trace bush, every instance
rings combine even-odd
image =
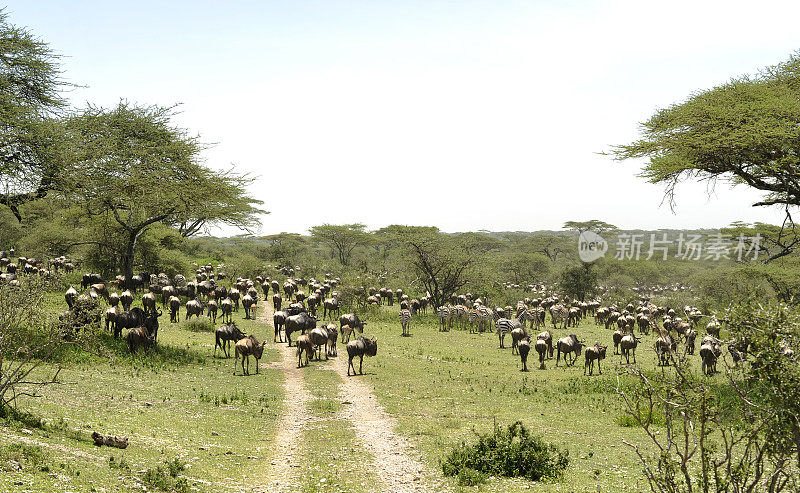
[[[192,318],[186,322],[185,326],[186,330],[197,332],[215,332],[215,327],[212,321],[207,317],[201,316]]]
[[[568,452],[545,442],[540,436],[531,436],[521,422],[517,421],[505,430],[495,427],[493,434],[477,434],[478,442],[472,445],[462,444],[454,448],[442,464],[443,473],[447,476],[458,476],[459,484],[463,481],[472,481],[480,479],[474,472],[509,477],[524,477],[533,481],[560,479],[569,462]]]

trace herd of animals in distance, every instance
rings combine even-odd
[[[228,279],[222,264],[197,266],[192,281],[180,273],[171,278],[165,274],[140,273],[127,280],[123,275],[107,282],[99,273],[83,273],[80,286],[70,286],[64,295],[68,309],[60,314],[60,320],[73,325],[98,324],[117,337],[124,337],[131,352],[146,351],[158,342],[159,319],[166,311],[172,323],[207,316],[215,325],[219,319],[223,325],[216,327],[214,356],[218,350],[227,357],[234,352],[234,373],[241,358],[241,372],[249,375],[250,355],[256,360],[256,371],[266,343],[241,331],[232,319],[232,313],[244,310],[244,319],[253,319],[259,303],[273,303],[274,341],[296,347],[298,367],[307,366],[311,360],[337,356],[337,341],[345,344],[348,360],[348,375],[356,373],[354,359],[358,358],[358,372],[362,373],[363,357],[377,355],[377,339],[364,336],[365,321],[355,313],[340,314],[340,278],[327,276],[323,279],[295,277],[295,268],[283,266],[271,267],[283,282],[264,274],[251,279]],[[521,371],[528,371],[527,361],[532,345],[538,355],[540,369],[545,369],[545,361],[555,357],[555,365],[573,366],[582,352],[584,356],[584,374],[593,375],[596,362],[598,374],[610,344],[626,364],[635,364],[641,336],[653,332],[656,338],[653,346],[659,365],[669,365],[680,348],[688,355],[698,353],[703,373],[710,375],[716,372],[716,363],[726,345],[735,363],[747,357],[747,341],[719,339],[723,321],[714,316],[707,317],[695,306],[674,307],[656,306],[643,295],[637,305],[603,305],[600,299],[577,301],[553,293],[543,284],[524,286],[532,294],[518,301],[515,306],[491,306],[489,302],[470,293],[454,294],[446,305],[432,307],[430,294],[412,297],[403,290],[372,287],[364,290],[365,305],[400,305],[398,316],[403,336],[410,336],[415,318],[431,311],[435,313],[440,331],[458,329],[475,333],[496,332],[500,348],[505,348],[506,335],[511,337],[511,354],[519,354]],[[0,283],[17,286],[29,275],[47,276],[52,273],[76,271],[77,262],[64,256],[47,261],[20,256],[12,249],[0,252]],[[588,317],[611,333],[607,345],[597,341],[589,345],[574,333],[554,340],[554,330],[568,331]],[[654,286],[652,290],[685,290],[687,285]],[[697,336],[702,329],[703,333],[697,352]],[[792,350],[787,347],[783,350],[789,357]],[[101,302],[108,306],[103,312]]]

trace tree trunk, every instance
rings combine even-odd
[[[121,261],[121,266],[122,274],[124,277],[125,289],[134,290],[133,279],[133,274],[135,255],[135,248],[140,232],[131,231],[128,236],[128,241],[122,254]]]

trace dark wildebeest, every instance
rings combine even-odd
[[[199,318],[201,316],[204,309],[202,302],[198,301],[200,300],[196,298],[193,300],[191,300],[186,303],[186,320],[189,320],[191,317],[193,315]]]
[[[274,313],[273,318],[273,324],[275,333],[274,337],[273,342],[284,342],[280,334],[280,331],[284,326],[286,322],[286,318],[290,315],[285,310],[281,310]]]
[[[179,311],[181,304],[180,299],[176,296],[171,296],[169,299],[170,321],[172,323],[179,323]]]
[[[130,290],[125,290],[120,296],[120,303],[123,307],[123,311],[129,311],[134,299],[133,295]]]
[[[677,346],[675,339],[668,333],[665,333],[657,339],[654,344],[654,348],[658,356],[659,366],[665,366],[669,365],[673,354]]]
[[[66,290],[65,296],[65,300],[67,304],[69,309],[72,309],[78,296],[78,291],[71,285],[67,291]]]
[[[544,339],[537,339],[535,344],[535,348],[539,356],[540,366],[539,368],[543,370],[545,369],[545,364],[544,362],[548,352],[548,345]],[[550,349],[552,352],[552,345]]]
[[[260,344],[252,334],[236,342],[235,349],[234,376],[236,373],[236,368],[240,355],[242,358],[242,363],[241,363],[243,374],[249,375],[249,356],[252,355],[256,360],[256,374],[258,374],[259,361],[262,356],[264,347],[266,341]],[[247,367],[245,370],[245,361],[247,363]]]
[[[556,344],[557,358],[556,367],[558,363],[563,352],[566,365],[570,366],[574,364],[578,356],[580,356],[583,345],[574,334],[570,334],[570,335],[559,339]],[[574,353],[571,361],[567,360],[570,353]]]
[[[510,334],[512,339],[512,355],[516,352],[519,342],[520,341],[528,336],[526,329],[523,327],[517,327],[512,330]]]
[[[520,356],[522,367],[521,371],[526,372],[528,371],[527,366],[527,361],[528,355],[530,351],[530,337],[525,337],[517,343],[518,352]]]
[[[613,332],[612,336],[612,340],[614,347],[614,353],[615,355],[619,354],[619,346],[620,342],[624,336],[625,334],[622,329],[618,329]]]
[[[699,352],[702,362],[702,370],[704,374],[711,375],[716,372],[717,359],[721,354],[721,346],[719,341],[713,336],[707,336],[702,339]]]
[[[337,345],[338,331],[334,323],[326,325],[325,329],[328,334],[328,341],[326,350],[328,351],[330,356],[337,356],[338,352],[337,349]]]
[[[118,317],[120,312],[118,307],[114,306],[106,310],[105,315],[105,327],[107,331],[116,332],[116,325]]]
[[[218,304],[215,299],[210,299],[207,304],[207,316],[212,319],[212,323],[215,323],[216,321],[218,310]]]
[[[323,305],[323,321],[327,316],[333,317],[333,314],[335,311],[337,316],[340,316],[340,309],[338,300],[335,298],[329,298],[324,300]]]
[[[306,312],[303,312],[299,314],[288,316],[286,319],[284,332],[285,332],[287,340],[289,346],[291,346],[291,333],[298,332],[304,334],[308,331],[316,327],[316,319]]]
[[[132,329],[143,325],[144,323],[146,314],[140,307],[135,307],[128,311],[124,311],[118,314],[116,323],[114,329],[114,336],[119,337],[123,328]]]
[[[554,350],[553,345],[552,333],[548,330],[544,330],[546,331],[540,332],[537,336],[537,341],[540,340],[544,342],[547,350],[547,358],[552,359]],[[537,353],[538,351],[538,345],[537,347]]]
[[[342,329],[346,325],[350,327],[351,331],[354,330],[363,333],[364,327],[367,323],[361,321],[358,316],[353,313],[350,313],[340,316],[339,320],[340,324],[340,329],[342,336],[342,341],[346,343],[350,340],[350,331],[346,335]]]
[[[233,287],[228,291],[228,298],[230,298],[233,303],[233,311],[238,312],[239,308],[239,304],[241,297],[241,292],[237,288]]]
[[[377,339],[372,339],[363,337],[359,337],[358,339],[348,342],[346,347],[348,355],[348,370],[347,375],[350,376],[350,368],[353,368],[353,373],[355,376],[355,369],[353,363],[353,358],[357,355],[360,359],[359,370],[359,374],[363,374],[362,368],[364,355],[371,356],[375,356],[377,352]]]
[[[82,276],[81,285],[84,290],[91,286],[91,285],[95,284],[104,283],[103,279],[101,275],[96,273],[87,273]]]
[[[144,327],[135,327],[130,329],[126,336],[130,352],[135,353],[138,348],[142,347],[146,350],[152,345],[153,339]]]
[[[251,297],[248,293],[242,297],[242,306],[245,312],[245,319],[249,319],[254,318],[253,314],[252,309],[256,304],[256,298]]]
[[[638,340],[633,333],[627,333],[620,341],[620,349],[621,355],[626,358],[626,364],[630,364],[630,354],[633,353],[633,361],[636,365],[636,359],[635,355],[636,349],[638,345]]]
[[[317,360],[321,360],[321,353],[324,351],[326,355],[326,361],[328,358],[327,346],[328,340],[328,334],[327,329],[323,328],[315,328],[310,331],[308,335],[310,340],[314,347],[314,353]]]
[[[273,302],[274,310],[278,312],[281,308],[282,304],[282,299],[281,295],[277,292],[273,295]]]
[[[306,356],[306,364],[307,366],[311,358],[314,350],[314,346],[310,339],[309,335],[303,334],[297,338],[296,345],[296,354],[298,357],[298,368],[306,365],[302,364],[302,356],[304,352]]]
[[[231,340],[235,343],[244,338],[245,334],[241,332],[234,322],[232,322],[225,325],[218,327],[215,332],[215,337],[216,341],[213,355],[215,356],[217,348],[218,347],[222,350],[226,357],[229,357],[229,350]]]
[[[232,314],[233,306],[233,302],[229,297],[224,299],[220,302],[219,306],[222,316],[222,323],[230,323]]]
[[[598,373],[602,374],[600,362],[605,358],[607,346],[601,346],[596,341],[595,345],[585,348],[585,360],[584,375],[586,374],[587,366],[589,370],[589,377],[593,374],[594,361],[597,360]]]
[[[145,312],[151,313],[155,313],[156,309],[156,300],[155,295],[151,292],[143,294],[141,299],[143,306]]]

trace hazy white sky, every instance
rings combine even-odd
[[[783,60],[800,47],[800,2],[678,1],[416,1],[154,1],[120,2],[6,1],[10,22],[28,27],[63,55],[66,79],[87,86],[70,93],[73,103],[112,106],[122,98],[144,104],[182,105],[176,122],[217,145],[206,153],[209,166],[236,168],[260,176],[253,192],[271,213],[263,219],[262,233],[303,232],[315,224],[362,222],[374,229],[389,224],[435,225],[446,231],[559,229],[566,220],[601,219],[625,228],[682,228],[722,226],[736,220],[777,222],[780,211],[749,207],[759,196],[749,190],[720,188],[710,199],[703,184],[681,186],[675,215],[662,202],[662,189],[634,177],[642,163],[617,163],[597,154],[612,144],[625,143],[637,137],[637,125],[658,109],[733,77]]]

